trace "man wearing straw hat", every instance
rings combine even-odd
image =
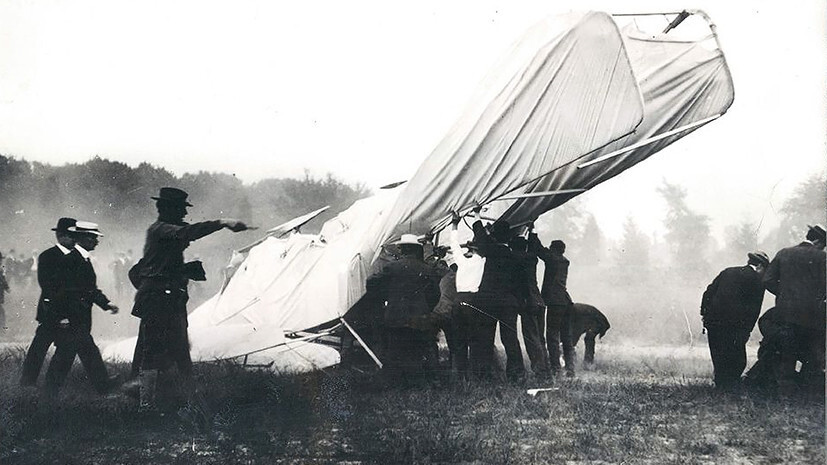
[[[46,376],[46,393],[55,396],[70,370],[76,355],[79,357],[94,387],[99,393],[104,394],[116,386],[117,378],[110,379],[98,348],[91,334],[92,320],[91,309],[94,304],[115,315],[119,310],[97,286],[96,275],[89,255],[97,246],[101,236],[97,223],[78,221],[67,230],[75,242],[74,251],[68,255],[64,265],[68,270],[63,291],[63,304],[57,309],[55,318],[59,320],[55,341],[57,349],[50,363]]]
[[[796,392],[796,362],[800,353],[806,354],[807,363],[802,369],[803,380],[823,394],[825,359],[825,286],[827,282],[825,267],[825,243],[827,239],[824,227],[820,225],[808,226],[805,242],[780,250],[769,265],[763,279],[763,283],[767,290],[776,296],[776,306],[780,327],[778,339],[780,344],[780,359],[776,367],[775,373],[780,395],[786,397]]]
[[[158,218],[147,230],[142,260],[129,272],[134,275],[137,289],[132,314],[141,319],[134,363],[139,373],[140,393],[139,409],[143,411],[154,410],[158,375],[175,365],[179,373],[184,379],[184,386],[188,394],[193,394],[192,377],[192,364],[187,333],[187,315],[186,304],[188,300],[187,284],[190,279],[206,279],[200,262],[184,263],[184,250],[194,241],[225,228],[235,232],[251,229],[242,222],[231,219],[213,220],[190,224],[184,221],[188,207],[193,206],[187,200],[188,195],[185,191],[172,187],[161,187],[158,197],[152,197],[156,202]]]
[[[400,255],[399,259],[386,264],[381,271],[369,279],[368,285],[371,290],[376,292],[383,302],[383,323],[386,343],[385,358],[385,372],[398,381],[406,382],[417,381],[426,373],[438,367],[433,345],[435,340],[435,330],[420,324],[424,316],[431,314],[439,298],[439,277],[434,268],[425,263],[423,245],[415,234],[403,234],[400,239],[392,244],[398,248]]]
[[[708,343],[713,364],[715,388],[721,390],[730,390],[739,387],[741,375],[746,367],[746,344],[759,316],[764,294],[762,277],[769,262],[767,254],[761,251],[748,252],[748,262],[745,266],[725,268],[711,283],[703,294],[701,305],[701,313],[704,325],[708,333]]]

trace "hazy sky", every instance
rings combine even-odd
[[[729,113],[617,178],[584,195],[586,204],[609,234],[617,234],[625,217],[633,214],[646,232],[657,232],[664,208],[654,189],[664,179],[688,187],[690,205],[712,216],[719,237],[725,226],[743,221],[762,222],[761,234],[777,221],[775,212],[798,182],[825,167],[827,96],[825,91],[827,3],[823,1],[678,2],[664,1],[604,2],[430,1],[401,3],[376,1],[230,2],[0,1],[0,153],[55,164],[86,161],[96,154],[133,165],[145,160],[179,174],[203,170],[234,173],[248,183],[266,177],[332,173],[347,181],[364,181],[370,188],[409,177],[458,117],[471,92],[503,50],[541,17],[573,8],[617,12],[678,11],[684,8],[703,8],[714,20],[734,79],[736,99]]]

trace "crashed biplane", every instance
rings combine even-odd
[[[592,12],[553,17],[534,26],[518,41],[485,79],[460,119],[410,178],[359,201],[324,224],[318,234],[291,233],[277,227],[233,259],[230,276],[219,293],[191,313],[189,330],[194,362],[241,357],[248,363],[271,366],[279,370],[304,371],[334,365],[340,360],[337,349],[314,342],[333,331],[309,331],[334,323],[352,330],[345,317],[366,292],[366,281],[373,272],[383,246],[404,233],[435,234],[448,224],[453,212],[466,215],[478,206],[487,206],[487,215],[508,220],[515,227],[535,220],[542,214],[622,172],[725,113],[734,99],[733,83],[712,23],[703,12],[658,13],[659,22],[668,17],[669,26],[652,34],[641,27],[651,15],[614,15]],[[105,348],[106,357],[129,360],[134,350],[134,338]]]

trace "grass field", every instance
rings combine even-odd
[[[57,403],[45,402],[36,390],[17,387],[22,351],[6,349],[0,356],[0,464],[30,463],[35,464],[232,464],[281,463],[288,464],[505,463],[594,464],[607,463],[690,464],[825,463],[825,415],[823,398],[786,402],[757,395],[717,393],[711,389],[709,357],[704,348],[613,346],[605,343],[598,346],[598,362],[591,371],[580,371],[575,379],[560,379],[546,386],[499,383],[450,385],[441,381],[414,386],[389,386],[380,375],[341,368],[299,377],[246,370],[234,364],[198,365],[197,376],[202,400],[191,407],[171,412],[162,417],[137,415],[136,401],[124,395],[96,397],[77,364]],[[525,392],[529,387],[552,387],[534,397]],[[115,369],[125,373],[129,367],[118,365]]]

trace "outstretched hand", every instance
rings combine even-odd
[[[243,222],[237,220],[231,219],[222,219],[221,222],[223,226],[230,230],[234,232],[239,232],[251,229],[255,229],[248,226]]]

